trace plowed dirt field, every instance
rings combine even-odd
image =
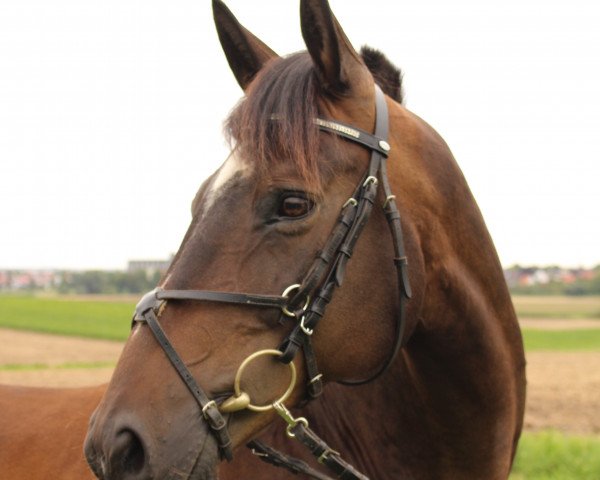
[[[538,430],[552,428],[566,432],[582,434],[600,434],[600,352],[538,352],[527,353],[528,396],[525,423],[525,429]],[[117,342],[91,340],[0,329],[0,383],[64,387],[100,384],[109,380],[114,365],[122,348],[122,344]],[[556,321],[552,321],[547,328],[556,328]],[[591,325],[582,326],[570,324],[574,327],[587,328]],[[544,326],[540,321],[537,326]]]

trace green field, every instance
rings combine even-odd
[[[600,480],[600,437],[589,436],[585,437],[566,435],[560,432],[525,432],[520,440],[516,460],[510,480]],[[520,318],[574,319],[600,319],[600,297],[550,297],[518,296],[512,298]],[[594,329],[546,330],[523,329],[523,335],[526,351],[544,350],[549,351],[600,351],[600,328]]]
[[[1,295],[0,300],[0,327],[76,336],[114,340],[126,340],[130,327],[130,321],[135,305],[130,298],[114,299],[110,301],[85,299],[80,301],[67,298],[50,298],[26,296],[9,296]]]
[[[600,437],[582,437],[567,435],[557,432],[539,432],[537,433],[525,433],[521,438],[512,474],[509,480],[600,480]]]
[[[579,297],[573,296],[529,296],[521,295],[512,297],[517,314],[521,318],[538,318],[579,319],[600,319],[600,297],[596,296],[583,296]]]
[[[2,296],[0,298],[0,327],[5,327],[26,330],[85,337],[116,340],[125,340],[128,336],[131,315],[136,302],[129,297],[120,299],[114,297],[110,300],[78,299],[58,297],[54,298],[23,296]],[[524,329],[523,334],[527,351],[539,350],[578,351],[600,350],[600,329],[549,331]],[[540,297],[518,297],[515,301],[517,308],[529,312],[530,317],[548,317],[550,309],[560,306],[559,311],[571,316],[589,315],[600,302],[598,298],[585,299],[564,297],[546,297],[551,305],[545,307]],[[572,300],[574,305],[569,305],[568,300]]]
[[[105,300],[62,298],[44,298],[21,296],[0,296],[0,327],[4,327],[77,336],[118,340],[126,339],[129,331],[131,315],[136,301],[129,298]],[[566,435],[559,432],[526,432],[522,436],[511,480],[600,480],[600,437],[579,437]],[[514,302],[520,317],[573,319],[586,318],[600,318],[600,297],[515,297]],[[600,329],[564,330],[560,331],[523,329],[526,351],[544,350],[551,351],[579,351],[600,350]],[[3,369],[43,369],[48,367],[44,365],[3,365]],[[75,364],[66,364],[51,368],[87,368],[107,365]]]
[[[581,319],[599,320],[597,328],[554,330],[547,330],[528,328],[523,328],[523,335],[526,351],[546,350],[551,351],[600,351],[600,297],[532,296],[513,296],[513,302],[519,318],[576,320]]]
[[[88,369],[99,368],[114,367],[117,362],[110,362],[106,361],[102,362],[99,361],[95,362],[71,362],[55,365],[49,365],[41,363],[17,364],[8,364],[0,365],[0,371],[20,371],[43,370],[47,370],[51,369],[55,370],[74,369]]]
[[[523,329],[522,332],[526,351],[600,351],[600,328],[595,329],[552,330],[545,330]]]

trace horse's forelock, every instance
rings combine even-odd
[[[318,97],[321,92],[311,58],[305,51],[282,58],[278,58],[268,63],[259,73],[247,91],[247,95],[232,112],[226,122],[226,133],[230,141],[236,143],[242,155],[263,173],[277,163],[288,162],[294,166],[302,178],[315,190],[320,190],[323,177],[317,162],[319,147],[319,132],[312,121],[318,117]],[[402,102],[401,73],[382,53],[364,46],[361,55],[367,66],[384,92],[397,101]]]
[[[316,189],[320,189],[320,177],[317,164],[318,152],[318,131],[312,120],[318,116],[317,100],[318,86],[310,57],[305,53],[300,53],[272,61],[259,73],[249,89],[247,95],[233,111],[226,122],[226,132],[230,140],[235,142],[243,155],[262,171],[268,170],[272,165],[285,161],[294,165],[300,176]]]

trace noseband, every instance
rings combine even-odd
[[[387,106],[383,92],[376,85],[375,92],[376,125],[374,134],[334,121],[317,118],[313,121],[319,129],[358,144],[372,151],[368,169],[348,201],[343,205],[338,222],[301,283],[288,287],[282,295],[262,295],[201,290],[165,290],[158,288],[146,294],[137,305],[133,322],[147,323],[171,363],[197,402],[217,441],[223,458],[232,459],[231,442],[223,414],[248,407],[249,401],[233,402],[236,406],[227,408],[210,399],[200,387],[168,339],[157,319],[166,301],[186,300],[215,302],[281,309],[282,315],[296,319],[297,323],[275,353],[281,362],[290,364],[301,347],[303,351],[309,380],[307,387],[309,398],[314,399],[322,393],[323,386],[312,344],[311,337],[332,298],[336,288],[342,285],[348,261],[352,255],[354,247],[370,215],[377,196],[378,185],[381,184],[385,198],[383,208],[392,235],[399,290],[399,314],[397,318],[395,345],[386,362],[369,378],[356,381],[345,381],[340,383],[355,385],[371,381],[388,369],[402,345],[406,302],[411,296],[399,211],[389,185],[385,161],[391,148],[387,142],[389,125]],[[305,419],[294,419],[280,401],[273,406],[288,423],[288,434],[297,438],[341,479],[367,479],[345,462],[309,429]],[[286,456],[258,442],[250,442],[253,452],[267,462],[322,479],[328,478],[302,462]]]

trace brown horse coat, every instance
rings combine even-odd
[[[0,478],[8,480],[37,480],[45,479],[68,480],[82,480],[95,478],[85,460],[83,453],[83,442],[86,434],[89,418],[105,390],[105,386],[75,389],[56,389],[6,386],[0,385]]]
[[[312,122],[316,114],[373,132],[373,77],[387,90],[390,127],[389,180],[398,196],[414,294],[408,308],[405,345],[386,374],[361,387],[343,387],[335,381],[367,377],[384,362],[392,348],[398,302],[389,233],[383,213],[376,208],[358,243],[344,280],[313,338],[320,367],[328,383],[324,396],[302,408],[311,425],[355,467],[375,479],[507,479],[521,431],[525,397],[525,363],[521,336],[495,249],[473,197],[447,145],[432,128],[397,102],[400,88],[376,70],[372,75],[349,43],[325,0],[301,1],[301,20],[308,53],[281,58],[238,23],[219,0],[213,1],[218,32],[228,60],[247,97],[229,119],[229,130],[237,145],[227,164],[201,187],[193,206],[194,219],[162,287],[169,289],[203,289],[279,294],[283,287],[300,281],[331,230],[341,207],[363,174],[369,154],[362,148],[317,132]],[[216,444],[198,413],[198,408],[145,326],[136,326],[91,422],[85,449],[89,463],[106,478],[213,478],[218,460]],[[162,313],[161,324],[199,383],[215,398],[228,392],[238,365],[253,351],[276,347],[293,325],[277,323],[277,314],[238,306],[183,303],[169,303]],[[100,389],[68,392],[36,392],[44,405],[34,416],[36,421],[16,427],[11,417],[2,421],[19,445],[0,458],[18,475],[26,475],[26,467],[13,464],[30,441],[37,451],[57,452],[29,468],[49,462],[49,467],[76,475],[82,457],[73,453],[82,436],[83,415],[99,400]],[[272,414],[240,413],[229,416],[229,429],[235,448],[258,436],[270,438],[278,448],[285,442],[281,421]],[[294,478],[238,451],[238,457],[229,465],[220,465],[221,478]],[[281,386],[270,370],[247,375],[251,397],[264,401],[275,398]],[[282,218],[280,200],[290,194],[311,199],[311,211],[300,218]],[[1,393],[12,417],[25,414],[10,398],[20,391]],[[289,408],[302,407],[305,394],[302,383],[289,399]],[[66,424],[68,448],[63,452],[50,438],[61,438]],[[301,381],[307,380],[301,360],[296,360]],[[33,408],[32,390],[21,394]],[[64,414],[63,423],[51,424],[48,419]],[[282,448],[303,455],[296,446]],[[69,451],[75,461],[68,466]]]

